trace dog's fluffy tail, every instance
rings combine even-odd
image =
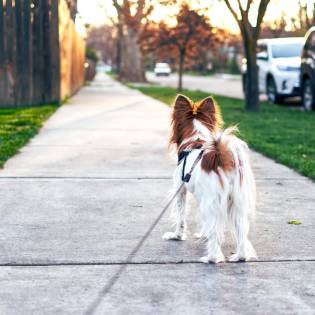
[[[234,203],[239,203],[238,207],[245,207],[248,214],[253,218],[255,213],[256,195],[256,189],[254,177],[251,166],[249,155],[249,150],[247,144],[239,138],[235,136],[235,132],[238,132],[237,128],[233,127],[231,130],[227,129],[227,133],[222,132],[224,137],[224,134],[229,152],[231,152],[233,159],[235,171],[235,176],[233,182],[233,187],[232,192]]]
[[[201,168],[207,173],[214,171],[218,176],[220,180],[221,186],[223,186],[223,181],[221,177],[219,168],[226,173],[233,170],[235,166],[234,158],[232,153],[229,147],[229,138],[238,131],[237,127],[233,126],[228,128],[221,132],[214,133],[211,135],[212,141],[204,145],[205,152],[202,159],[201,164]]]
[[[226,174],[234,171],[233,190],[232,195],[238,195],[238,199],[242,199],[242,203],[248,204],[248,208],[253,215],[255,207],[256,193],[254,177],[251,169],[249,157],[249,152],[247,144],[234,135],[239,131],[235,125],[220,132],[214,133],[211,135],[212,141],[204,145],[205,152],[202,159],[201,164],[202,169],[209,174],[213,170],[218,176],[223,189],[224,180],[222,178],[222,171]]]

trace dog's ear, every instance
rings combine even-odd
[[[192,101],[187,97],[183,95],[179,94],[176,97],[174,104],[174,109],[187,109],[191,110],[192,106]]]
[[[216,112],[216,105],[214,100],[212,96],[208,96],[208,97],[199,102],[199,104],[198,109],[199,109],[205,112]]]
[[[220,110],[213,97],[210,96],[197,103],[196,108],[194,111],[197,118],[207,125],[208,129],[212,131],[221,128],[223,124],[223,122]]]

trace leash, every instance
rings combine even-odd
[[[105,295],[107,295],[125,270],[128,266],[128,262],[132,260],[136,254],[140,249],[147,239],[169,207],[172,203],[175,198],[181,190],[185,183],[189,182],[192,173],[195,167],[201,158],[203,154],[204,150],[201,151],[195,160],[189,172],[185,177],[183,181],[179,187],[168,202],[164,207],[158,216],[132,251],[128,256],[126,260],[127,263],[121,264],[120,268],[117,271],[109,280],[106,285],[102,289],[97,297],[89,307],[89,308],[85,313],[85,315],[92,315],[95,311],[98,306],[101,302]],[[185,161],[190,152],[186,151],[185,156]]]
[[[172,197],[164,207],[162,210],[161,215],[162,216],[166,211],[172,203],[175,198],[182,188],[184,186],[185,182],[182,182],[178,189],[176,191],[173,195]]]

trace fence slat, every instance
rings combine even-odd
[[[6,78],[5,73],[5,63],[4,52],[5,54],[4,42],[5,38],[4,37],[4,11],[3,2],[4,1],[0,0],[0,105],[3,101],[4,103],[5,93],[5,82]]]
[[[23,0],[23,25],[22,29],[23,33],[23,62],[24,64],[21,82],[23,87],[22,88],[22,95],[23,103],[27,105],[32,104],[32,81],[33,83],[32,76],[32,46],[31,15],[31,0]]]
[[[6,0],[6,5],[5,28],[5,62],[6,66],[5,70],[6,80],[6,101],[3,105],[15,105],[16,81],[16,60],[15,56],[16,54],[15,41],[16,36],[15,27],[15,18],[12,4],[12,0]]]
[[[0,0],[0,68],[3,64],[4,48],[4,13],[3,2],[4,1]]]
[[[16,73],[18,74],[16,77],[16,103],[19,104],[24,105],[23,92],[24,87],[23,84],[23,78],[24,66],[25,64],[23,58],[24,51],[23,50],[23,45],[24,41],[23,36],[23,11],[21,3],[21,1],[16,1],[15,6],[15,19],[16,41]]]
[[[43,39],[43,23],[42,4],[43,0],[36,0],[32,3],[34,4],[33,27],[32,29],[33,31],[33,74],[33,99],[35,104],[41,104],[44,100],[44,84],[43,75],[44,62]]]
[[[50,0],[50,9],[51,7],[50,22],[51,27],[50,30],[50,39],[49,48],[53,57],[50,64],[51,72],[51,82],[60,82],[60,56],[59,33],[59,24],[58,1]],[[52,84],[51,93],[51,101],[56,102],[60,101],[60,84]]]

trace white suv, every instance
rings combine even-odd
[[[294,37],[290,38],[284,38],[264,39],[258,40],[257,64],[259,68],[258,77],[259,75],[259,92],[267,94],[268,100],[274,103],[281,103],[285,97],[296,96],[300,95],[300,90],[299,79],[301,60],[301,54],[304,43],[304,38]],[[243,84],[246,84],[246,64],[243,68]]]

